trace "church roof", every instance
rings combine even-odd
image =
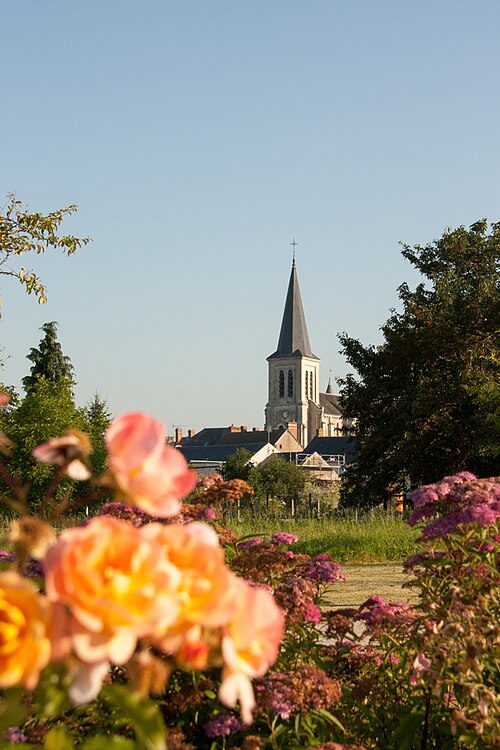
[[[250,429],[229,427],[211,428],[204,428],[191,437],[183,438],[179,446],[181,448],[188,448],[223,446],[231,446],[244,447],[257,445],[262,446],[269,442],[274,445],[287,429],[281,428],[275,429],[269,432],[265,430]]]
[[[268,358],[298,356],[303,356],[318,359],[312,352],[310,344],[301,297],[296,268],[294,259],[292,266],[280,333],[277,350]]]
[[[337,416],[341,416],[342,414],[339,404],[339,396],[332,393],[327,392],[325,393],[319,393],[319,402],[321,407],[323,407],[325,414]]]
[[[356,457],[358,448],[356,439],[352,437],[323,437],[315,436],[312,440],[306,447],[303,452],[309,454],[317,453],[321,455],[345,455],[347,462],[352,462]]]

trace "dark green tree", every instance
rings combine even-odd
[[[93,450],[91,458],[94,474],[98,476],[103,473],[106,465],[107,455],[104,438],[104,434],[112,419],[112,417],[105,400],[96,392],[93,397],[85,406],[84,413],[87,424],[87,428],[91,441]]]
[[[44,336],[41,340],[38,349],[32,348],[27,357],[33,364],[30,370],[30,375],[24,377],[22,381],[26,392],[29,393],[36,387],[38,380],[42,377],[51,383],[58,383],[64,381],[69,382],[73,382],[73,368],[70,359],[63,354],[62,348],[57,338],[57,323],[53,321],[44,324],[40,330],[44,331]]]
[[[77,408],[74,403],[71,388],[72,382],[61,380],[55,383],[42,376],[24,398],[7,408],[2,409],[0,415],[0,428],[15,444],[10,456],[5,459],[6,467],[24,485],[28,488],[28,500],[31,510],[36,511],[49,481],[54,472],[54,467],[39,463],[32,455],[32,449],[52,438],[59,437],[68,427],[86,431],[88,427],[83,410]],[[72,492],[81,484],[65,478],[59,488],[59,493]]]
[[[284,502],[289,506],[292,500],[297,501],[304,492],[305,480],[305,472],[294,464],[286,461],[280,456],[275,454],[264,462],[252,468],[249,474],[248,482],[254,490],[256,497],[262,500],[267,500],[274,498]]]
[[[390,494],[466,469],[484,476],[499,473],[500,384],[499,332],[500,324],[499,260],[500,256],[500,224],[488,225],[484,219],[469,227],[445,231],[441,238],[427,246],[403,247],[402,255],[426,278],[413,292],[405,282],[398,289],[402,312],[394,311],[382,327],[383,343],[379,346],[366,346],[344,334],[339,337],[344,355],[357,372],[340,381],[344,414],[355,419],[359,451],[357,462],[348,470],[344,503],[369,505],[379,503]]]
[[[65,217],[76,212],[77,208],[74,204],[45,215],[39,212],[29,212],[22,202],[17,199],[14,194],[9,194],[5,207],[0,207],[0,275],[15,277],[24,287],[28,295],[34,294],[39,303],[45,303],[47,299],[47,290],[35,272],[24,267],[17,267],[19,259],[28,254],[39,255],[48,250],[60,250],[69,256],[76,252],[78,248],[89,243],[89,238],[79,238],[72,235],[59,235],[59,228]]]
[[[241,479],[248,482],[249,475],[252,468],[252,465],[250,461],[252,454],[244,448],[238,448],[233,454],[226,458],[222,471],[222,475],[225,481],[228,481],[232,479]]]

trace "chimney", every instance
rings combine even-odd
[[[241,432],[247,432],[248,428],[247,426],[241,426],[240,429]]]
[[[240,428],[231,424],[228,429],[229,432],[232,433],[236,433],[240,432]]]
[[[298,442],[298,426],[296,421],[292,421],[287,423],[287,429]]]
[[[176,427],[175,430],[175,444],[177,444],[181,442],[182,438],[182,428],[178,427]]]
[[[195,434],[197,432],[193,429],[189,429],[188,432],[188,438],[192,438]]]

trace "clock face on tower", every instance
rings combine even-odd
[[[282,416],[285,420],[288,416],[288,412],[289,411],[285,410],[283,411],[282,412]]]

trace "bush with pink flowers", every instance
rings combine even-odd
[[[94,479],[96,491],[105,486],[114,498],[94,517],[57,535],[49,522],[70,511],[67,500],[49,492],[44,499],[45,518],[30,516],[23,506],[23,491],[0,464],[0,476],[7,505],[24,511],[10,524],[0,562],[0,747],[99,750],[176,750],[234,748],[423,750],[433,748],[500,748],[499,696],[500,658],[499,533],[500,487],[497,479],[479,480],[466,472],[415,491],[412,524],[420,524],[424,549],[406,562],[421,596],[414,608],[373,596],[359,608],[333,609],[327,603],[345,575],[327,551],[314,557],[294,552],[297,535],[278,531],[238,540],[225,526],[226,511],[252,490],[241,480],[222,481],[220,476],[199,480],[176,451],[165,444],[162,424],[138,412],[115,419],[106,433],[108,465],[105,475]],[[35,449],[37,459],[55,465],[51,488],[66,474],[86,476],[90,466],[87,440],[69,432]],[[9,441],[0,435],[0,451],[8,451]]]

